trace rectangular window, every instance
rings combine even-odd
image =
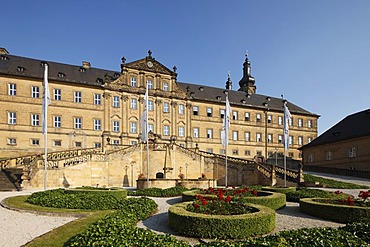
[[[154,131],[154,125],[152,124],[148,124],[148,131],[153,133]]]
[[[272,115],[268,115],[267,117],[267,121],[268,123],[272,123]]]
[[[303,127],[303,119],[299,118],[298,121],[298,127]]]
[[[212,117],[212,108],[207,108],[207,117]]]
[[[193,115],[199,115],[199,110],[198,106],[193,106]]]
[[[7,138],[7,144],[10,145],[17,145],[17,142],[15,138]]]
[[[119,121],[113,121],[113,132],[119,132],[120,130],[120,125]]]
[[[148,100],[148,110],[150,111],[154,111],[154,104],[152,100]]]
[[[310,120],[308,120],[307,125],[308,128],[312,128],[312,121]]]
[[[137,87],[137,79],[135,77],[131,77],[131,85],[130,83],[131,87]]]
[[[169,86],[168,82],[163,82],[163,91],[169,91]]]
[[[262,134],[260,133],[256,133],[256,142],[262,142]]]
[[[38,114],[31,114],[31,125],[34,126],[40,126],[40,115]]]
[[[213,130],[211,129],[207,129],[207,137],[208,139],[212,139],[213,137]]]
[[[101,105],[101,94],[95,94],[94,92],[94,105]]]
[[[250,150],[245,150],[245,156],[250,156],[251,153]]]
[[[74,119],[74,128],[77,129],[82,129],[82,118],[77,117],[75,118]]]
[[[94,119],[94,130],[100,131],[101,129],[101,120],[99,119]]]
[[[74,94],[74,102],[79,103],[83,102],[82,101],[82,92],[78,91],[75,91]]]
[[[356,157],[357,156],[356,153],[356,147],[352,147],[348,149],[348,157],[352,158],[350,157]]]
[[[53,127],[56,128],[61,128],[61,116],[53,116]]]
[[[289,145],[293,145],[293,136],[289,136]]]
[[[238,150],[234,149],[236,150],[232,150],[232,154],[234,155],[238,155]]]
[[[39,139],[31,139],[31,145],[34,146],[39,146],[40,144],[40,143]]]
[[[153,89],[153,81],[151,80],[147,80],[147,83],[148,89]]]
[[[130,122],[130,133],[137,133],[137,123],[135,122]]]
[[[8,112],[8,124],[15,125],[17,123],[16,112]]]
[[[278,143],[281,144],[283,143],[283,135],[279,135],[278,138]]]
[[[278,124],[281,125],[283,124],[283,117],[282,116],[278,116]]]
[[[259,123],[261,122],[261,114],[257,113],[256,116],[256,122]]]
[[[40,90],[38,86],[32,86],[32,90],[31,94],[32,98],[39,98],[40,96]]]
[[[61,89],[54,89],[54,100],[60,101],[62,96],[61,93]]]
[[[137,145],[139,143],[136,141],[131,141],[131,145]]]
[[[250,132],[245,132],[245,141],[249,142],[250,140]]]
[[[164,125],[163,128],[163,135],[165,136],[169,136],[170,134],[170,127],[166,125]]]
[[[183,104],[179,104],[179,114],[182,115],[184,114],[184,105]]]
[[[270,143],[274,142],[273,141],[273,134],[268,134],[268,138],[267,142]]]
[[[212,154],[213,153],[213,149],[212,148],[208,148],[207,147],[206,152]]]
[[[303,138],[304,137],[300,136],[298,138],[298,143],[300,146],[303,145]]]
[[[294,153],[293,152],[289,152],[289,154],[288,154],[290,158],[293,158],[294,157]]]
[[[163,111],[164,113],[168,113],[169,111],[169,103],[168,102],[164,102],[163,107]]]
[[[313,154],[309,154],[308,157],[308,162],[312,163],[314,160],[314,155]]]
[[[53,143],[54,146],[62,146],[62,143],[61,145],[62,141],[60,140],[54,140]]]
[[[233,120],[238,120],[238,112],[237,111],[233,111],[232,113],[233,117]]]
[[[119,140],[115,139],[115,141],[114,139],[112,144],[115,145],[119,145],[120,144]]]
[[[308,142],[309,144],[312,140],[312,138],[310,137],[308,137]]]
[[[8,85],[8,95],[15,96],[16,96],[16,84],[11,83],[9,84]]]
[[[238,131],[233,131],[233,140],[236,141],[238,140]]]
[[[221,155],[225,155],[226,153],[225,149],[221,149],[220,152]]]
[[[199,128],[193,128],[193,137],[195,138],[199,138]]]
[[[95,148],[101,148],[101,143],[99,142],[95,142],[94,145]]]
[[[179,126],[178,133],[179,137],[184,137],[185,133],[184,132],[184,127],[183,126]]]
[[[245,121],[250,121],[250,113],[246,112],[245,115]]]
[[[132,109],[137,109],[137,99],[135,98],[131,98],[131,102],[130,107]]]
[[[75,147],[82,147],[82,142],[75,142]]]
[[[220,118],[222,118],[222,120],[225,116],[225,110],[224,109],[220,109]]]
[[[326,154],[326,160],[332,160],[332,152],[330,151],[329,150]]]
[[[292,126],[293,124],[293,118],[291,118],[293,117],[289,118],[289,126]]]
[[[118,96],[114,96],[113,99],[113,107],[115,108],[119,108],[120,106],[120,97]]]

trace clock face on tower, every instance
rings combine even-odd
[[[149,68],[153,67],[153,64],[150,60],[149,62],[148,60],[147,65]]]

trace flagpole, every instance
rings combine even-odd
[[[289,110],[287,106],[287,101],[285,100],[283,101],[284,113],[284,181],[285,187],[287,186],[286,175],[287,171],[286,164],[286,151],[289,147],[289,120],[291,117],[290,111]]]
[[[45,69],[44,70],[44,89],[43,108],[43,124],[44,144],[44,190],[48,189],[47,188],[47,161],[47,154],[48,156],[47,143],[48,138],[47,135],[47,128],[48,104],[50,99],[47,97],[49,97],[48,78],[48,64],[45,63],[44,65]]]

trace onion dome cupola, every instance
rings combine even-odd
[[[256,93],[255,79],[254,78],[251,74],[251,66],[250,62],[248,58],[248,52],[247,50],[245,57],[246,55],[245,61],[243,64],[243,77],[239,82],[239,87],[240,85],[239,91],[243,91],[246,92],[251,95]]]
[[[230,70],[228,73],[228,78],[226,82],[226,89],[228,90],[232,90],[232,82],[230,78]]]

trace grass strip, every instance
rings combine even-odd
[[[316,176],[309,174],[304,174],[304,181],[307,182],[318,182],[324,187],[328,188],[347,189],[366,189],[370,188],[370,187],[365,185],[361,185],[350,183],[339,181],[337,180],[324,178]]]

